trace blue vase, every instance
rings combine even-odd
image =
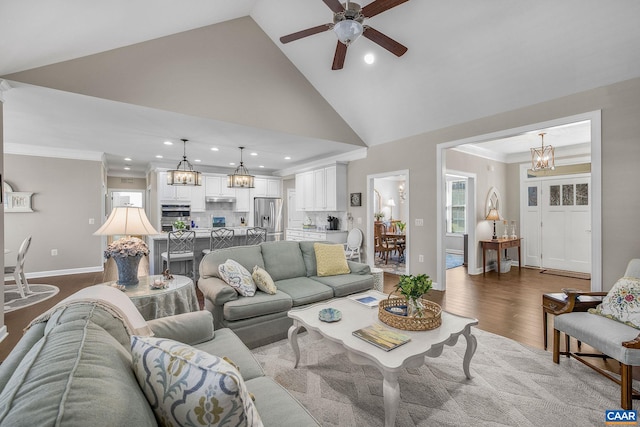
[[[118,274],[118,279],[117,284],[125,286],[134,286],[139,283],[138,276],[138,268],[142,255],[136,255],[138,256],[118,257],[114,257],[117,266]]]

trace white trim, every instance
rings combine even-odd
[[[294,167],[277,170],[273,172],[274,176],[283,177],[310,170],[316,169],[330,164],[341,163],[364,159],[367,157],[368,148],[364,147],[349,152],[325,158],[300,165]]]
[[[8,154],[57,158],[80,160],[98,161],[102,161],[104,153],[95,151],[87,151],[62,148],[12,143],[4,142],[4,153]]]
[[[9,335],[8,332],[6,325],[3,325],[0,329],[0,342],[1,342]],[[3,313],[4,315],[4,312]]]
[[[436,167],[439,172],[437,176],[437,197],[436,204],[442,208],[437,210],[437,238],[438,252],[437,273],[438,281],[442,283],[442,289],[433,287],[442,291],[446,289],[446,267],[443,262],[443,249],[445,234],[443,230],[443,220],[444,192],[443,181],[445,173],[444,166],[444,154],[446,149],[465,144],[474,144],[507,137],[526,132],[536,131],[541,129],[558,126],[581,121],[589,120],[591,124],[591,166],[592,206],[592,256],[591,291],[601,291],[602,285],[602,183],[601,110],[593,111],[513,128],[437,144],[436,151]],[[469,246],[474,247],[478,243],[469,236]],[[471,266],[471,258],[468,262]],[[470,268],[468,274],[472,274]]]
[[[102,266],[87,267],[71,269],[58,270],[44,271],[27,273],[24,275],[28,278],[36,278],[49,277],[69,275],[75,274],[88,273],[99,272],[104,271],[104,267]]]
[[[9,91],[12,87],[8,81],[3,79],[0,79],[0,103],[4,103],[5,101],[4,93]]]

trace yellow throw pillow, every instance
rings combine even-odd
[[[349,274],[350,270],[344,252],[344,246],[340,244],[334,244],[314,243],[314,249],[316,257],[317,267],[317,276],[330,276],[344,274]]]
[[[277,289],[275,284],[273,280],[267,271],[263,269],[256,265],[253,270],[252,277],[259,290],[272,295],[276,293]]]

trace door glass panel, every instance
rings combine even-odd
[[[574,204],[574,185],[563,185],[562,188],[562,205],[567,206],[575,205]]]
[[[589,184],[586,183],[582,184],[576,184],[576,205],[586,206],[589,205],[588,194],[588,185]]]
[[[535,187],[528,187],[528,206],[533,207],[538,206],[538,194],[537,190],[538,190],[537,186],[533,186]]]
[[[559,206],[560,204],[560,186],[558,185],[553,185],[551,186],[550,187],[550,194],[549,205],[552,206]]]

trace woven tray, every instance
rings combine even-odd
[[[437,303],[421,298],[421,301],[425,308],[425,312],[424,317],[418,318],[399,315],[390,312],[385,309],[396,306],[407,306],[407,300],[404,298],[387,298],[389,299],[379,301],[378,316],[383,323],[398,329],[415,331],[435,329],[441,325],[441,308]]]

